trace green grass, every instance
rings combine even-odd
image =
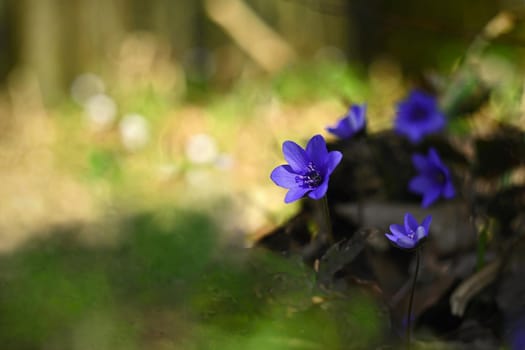
[[[355,344],[367,344],[380,331],[374,303],[359,296],[354,302],[351,298],[318,305],[312,303],[311,297],[316,295],[313,271],[296,259],[284,259],[267,252],[222,247],[217,243],[218,231],[213,221],[200,214],[165,209],[155,213],[142,213],[120,219],[118,229],[120,238],[116,244],[108,246],[85,246],[74,238],[77,227],[56,230],[51,238],[35,241],[21,249],[0,259],[0,341],[5,348],[32,349],[48,346],[57,349],[85,348],[110,349],[146,349],[161,338],[178,349],[299,349],[347,348],[344,342],[347,332],[352,331]],[[158,313],[164,315],[162,320],[155,317]]]

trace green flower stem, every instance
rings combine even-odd
[[[477,262],[476,267],[477,271],[480,271],[483,267],[485,263],[485,257],[486,249],[488,238],[488,236],[486,228],[483,228],[479,233],[478,237],[477,248]]]
[[[491,238],[494,234],[496,222],[493,218],[489,218],[487,223],[484,224],[479,231],[478,235],[477,248],[477,271],[480,271],[484,267],[485,263],[485,258],[487,247]]]
[[[327,194],[320,199],[322,210],[322,216],[324,221],[326,234],[325,232],[325,238],[327,242],[332,242],[334,241],[331,222],[330,215],[327,198]]]
[[[414,295],[416,282],[419,269],[420,261],[420,253],[419,248],[420,247],[416,248],[416,266],[412,285],[410,295],[408,310],[407,328],[406,332],[407,350],[410,350],[411,342],[411,333],[412,321],[411,323],[412,308]]]

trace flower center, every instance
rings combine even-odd
[[[435,181],[439,184],[444,185],[446,181],[446,177],[442,170],[438,170],[440,171],[435,172],[434,177],[433,175]]]
[[[318,187],[322,183],[323,179],[320,173],[312,162],[310,162],[307,167],[307,169],[304,175],[297,175],[295,179],[296,183],[297,183],[303,188],[307,188],[312,189]]]
[[[411,230],[408,233],[407,231],[407,235],[409,239],[418,241],[425,236],[425,230],[423,226],[418,226],[416,230],[417,231]]]
[[[423,106],[417,105],[413,107],[411,112],[410,115],[410,119],[417,122],[426,120],[428,117],[428,111]]]

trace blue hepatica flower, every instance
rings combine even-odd
[[[346,115],[343,116],[334,127],[327,127],[326,130],[341,139],[346,139],[350,138],[365,127],[366,119],[366,104],[361,105],[355,105],[351,106]]]
[[[385,235],[393,244],[402,249],[412,249],[416,247],[419,242],[428,236],[430,223],[433,218],[429,215],[419,225],[417,221],[410,213],[406,213],[404,219],[404,226],[396,224],[390,225],[391,234],[387,233]]]
[[[525,349],[525,318],[521,318],[521,319],[517,321],[511,331],[512,350],[521,350]]]
[[[426,156],[419,154],[415,154],[411,157],[415,168],[418,170],[419,174],[410,180],[409,185],[409,190],[414,193],[423,195],[422,207],[427,207],[436,201],[440,196],[449,199],[455,196],[455,189],[452,182],[449,169],[444,165],[435,149],[431,148]]]
[[[335,151],[328,152],[324,138],[320,134],[311,138],[304,150],[297,144],[291,141],[284,141],[282,148],[283,154],[288,164],[279,166],[274,169],[270,176],[274,183],[282,187],[289,189],[285,197],[285,202],[288,203],[295,201],[307,195],[311,198],[316,200],[321,198],[326,194],[328,187],[329,176],[340,162],[342,158],[341,152]]]
[[[417,90],[413,90],[406,99],[398,103],[394,129],[399,133],[406,135],[412,143],[419,143],[425,135],[440,131],[446,124],[445,116],[439,110],[436,99],[433,96]]]

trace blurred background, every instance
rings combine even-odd
[[[515,98],[522,83],[519,76],[525,36],[520,18],[521,2],[484,0],[475,7],[466,1],[445,1],[433,4],[410,1],[279,0],[156,1],[148,4],[139,1],[57,0],[0,1],[0,55],[1,188],[0,228],[11,233],[0,245],[8,248],[42,225],[97,218],[108,214],[113,206],[131,209],[165,202],[211,208],[233,209],[232,213],[217,214],[242,238],[284,218],[294,207],[282,205],[283,190],[276,189],[267,178],[272,168],[281,162],[280,145],[284,139],[302,141],[343,115],[350,103],[368,102],[371,130],[388,127],[396,101],[403,97],[407,89],[427,79],[442,87],[494,18],[490,44],[476,68],[490,84],[506,84],[509,98]],[[471,86],[478,80],[467,77]]]
[[[442,94],[442,104],[454,110],[456,98],[465,92],[487,99],[478,122],[467,126],[482,131],[488,128],[487,120],[506,120],[521,126],[525,105],[524,88],[525,4],[515,0],[443,1],[439,2],[368,0],[158,0],[150,2],[131,0],[0,0],[0,238],[2,293],[0,336],[15,348],[147,349],[209,348],[185,339],[184,346],[173,333],[214,335],[222,345],[228,342],[218,328],[190,328],[196,317],[178,304],[191,295],[198,316],[212,303],[219,308],[243,296],[197,297],[179,282],[199,273],[216,252],[210,246],[250,246],[255,239],[291,215],[297,207],[283,204],[284,191],[269,181],[269,172],[282,162],[281,143],[288,139],[301,143],[337,120],[352,103],[368,103],[369,130],[376,131],[390,127],[396,103],[414,86],[424,86]],[[220,273],[232,270],[228,262],[209,285],[234,279],[233,287],[254,289],[244,270],[225,276]],[[274,341],[272,329],[256,325],[265,332],[246,338],[243,349]],[[359,311],[372,324],[364,340],[373,338],[377,315],[372,303]],[[277,348],[316,348],[316,340],[294,343],[293,336]],[[237,326],[241,313],[213,324]],[[310,315],[312,330],[325,322],[324,316]],[[270,314],[291,312],[287,307],[272,305]],[[454,127],[459,134],[467,127],[460,123]],[[157,311],[171,302],[175,303],[159,315]],[[184,258],[171,259],[191,247]],[[288,324],[289,332],[306,332]],[[36,310],[43,319],[30,319]],[[90,344],[92,334],[101,342]]]

